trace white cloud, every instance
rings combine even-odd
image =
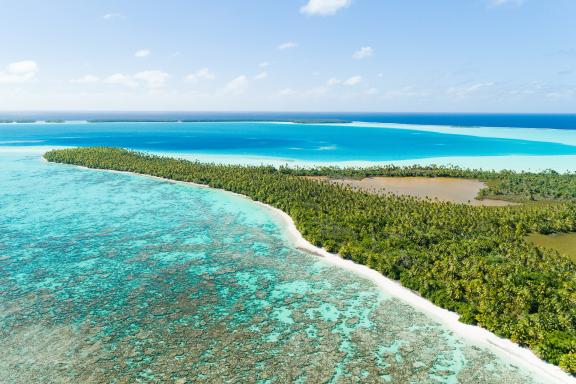
[[[134,79],[142,82],[146,86],[152,88],[158,88],[163,87],[170,77],[168,73],[162,71],[154,70],[145,71],[139,72],[134,75]]]
[[[514,5],[519,6],[523,4],[524,2],[524,0],[488,0],[490,5],[496,7],[506,5]]]
[[[362,76],[353,76],[348,78],[344,80],[341,80],[334,77],[330,78],[326,83],[326,86],[331,87],[333,87],[337,85],[342,85],[351,87],[352,86],[360,84],[362,81]]]
[[[291,49],[295,48],[299,46],[299,44],[291,41],[290,41],[278,45],[277,48],[279,50],[284,50]]]
[[[17,75],[26,75],[30,73],[36,73],[38,70],[38,66],[36,62],[29,60],[17,62],[12,63],[7,66],[7,72]]]
[[[309,15],[314,15],[327,16],[336,14],[340,9],[350,6],[352,0],[309,0],[308,3],[300,8],[300,12]]]
[[[455,97],[462,98],[491,87],[496,83],[493,82],[487,82],[483,83],[477,83],[469,85],[462,86],[450,87],[447,91],[448,94]]]
[[[169,73],[157,70],[146,70],[130,75],[119,73],[113,74],[107,77],[103,78],[102,82],[106,84],[121,85],[121,86],[134,87],[142,86],[150,88],[160,88],[165,86],[170,77]],[[89,75],[75,81],[77,82],[82,82],[78,80],[84,80],[83,83],[94,82],[98,81],[96,76]]]
[[[137,83],[131,76],[125,75],[121,73],[117,73],[107,77],[104,79],[104,83],[117,85],[121,85],[125,86],[134,87],[138,85]]]
[[[383,97],[387,99],[394,100],[400,98],[405,98],[412,99],[429,97],[432,95],[431,91],[427,90],[418,89],[412,86],[406,86],[396,90],[390,90],[383,93]]]
[[[379,94],[379,90],[376,88],[370,88],[367,90],[367,94],[370,95],[374,95]]]
[[[35,61],[29,60],[23,60],[25,61],[14,62],[5,67],[4,71],[0,71],[0,83],[6,83],[11,84],[18,83],[22,83],[30,81],[34,78],[39,70],[39,66]]]
[[[292,96],[296,94],[296,93],[297,92],[290,88],[287,88],[280,90],[278,93],[279,96]]]
[[[357,75],[344,80],[342,80],[335,78],[331,78],[326,82],[327,86],[334,86],[338,85],[353,86],[358,84],[362,82],[363,78],[361,76]]]
[[[144,58],[148,57],[151,53],[152,52],[148,49],[142,49],[135,52],[134,56],[138,58]]]
[[[224,90],[225,93],[237,95],[244,93],[249,83],[248,77],[244,75],[240,75],[229,82],[226,86]]]
[[[328,92],[328,88],[325,86],[317,86],[319,87],[314,87],[310,89],[308,89],[305,93],[306,96],[309,96],[316,97],[324,95]]]
[[[214,80],[216,77],[214,73],[212,72],[207,68],[202,68],[192,73],[191,73],[186,76],[185,75],[185,80],[194,83],[196,83],[202,80]]]
[[[257,65],[261,68],[266,68],[270,66],[270,63],[268,62],[262,62]]]
[[[330,86],[332,86],[337,85],[342,83],[341,80],[340,80],[336,78],[331,78],[327,81],[327,85]]]
[[[125,19],[125,16],[119,13],[109,13],[104,15],[103,14],[102,18],[107,21],[109,21],[121,19]]]
[[[81,84],[94,84],[99,82],[100,80],[100,78],[96,76],[92,75],[86,75],[79,78],[73,79],[71,81],[72,83]]]
[[[372,57],[374,55],[374,51],[372,47],[368,46],[366,47],[362,47],[357,51],[353,53],[352,57],[357,60],[360,60]]]
[[[260,73],[255,76],[254,75],[254,79],[258,80],[262,80],[267,78],[268,77],[268,73],[264,71]]]
[[[358,84],[362,82],[362,80],[363,80],[361,76],[352,76],[343,82],[343,84],[349,86],[353,86]]]

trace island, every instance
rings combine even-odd
[[[128,172],[205,185],[237,193],[284,211],[292,218],[303,237],[316,246],[373,269],[414,291],[439,306],[459,314],[462,322],[479,326],[530,349],[544,360],[559,366],[571,374],[576,374],[576,262],[568,256],[533,240],[534,238],[572,236],[576,229],[576,175],[552,172],[534,173],[496,172],[437,167],[377,167],[360,169],[335,167],[306,169],[283,167],[208,164],[109,147],[88,147],[53,150],[43,155],[47,161],[91,168]],[[505,206],[475,206],[394,194],[371,193],[342,183],[321,182],[309,176],[333,178],[396,177],[447,177],[481,180],[487,184],[478,197],[518,203]]]

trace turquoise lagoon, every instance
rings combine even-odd
[[[39,153],[22,151],[0,152],[0,383],[142,382],[343,383],[359,382],[428,383],[536,383],[531,373],[507,362],[490,350],[470,344],[424,314],[379,290],[372,282],[291,246],[281,225],[267,209],[230,193],[132,175],[90,170],[43,162]]]
[[[576,156],[576,130],[507,128],[469,128],[463,133],[462,128],[450,127],[437,127],[438,131],[431,130],[429,126],[399,126],[391,124],[298,124],[263,122],[153,122],[131,123],[119,123],[4,124],[0,124],[0,146],[114,146],[162,153],[185,154],[220,157],[229,156],[304,162],[347,162],[356,161],[375,162],[417,160],[436,158],[534,156]],[[549,142],[549,137],[564,137],[566,142]],[[509,132],[505,137],[498,137],[500,132]],[[526,134],[526,131],[540,134]]]
[[[561,172],[576,172],[576,125],[571,129],[565,128],[576,123],[576,118],[569,116],[558,121],[553,115],[534,119],[536,126],[560,126],[564,129],[524,128],[519,123],[529,126],[530,115],[507,119],[484,119],[480,116],[471,122],[511,124],[508,128],[425,125],[436,122],[435,116],[421,117],[416,125],[371,122],[347,124],[300,124],[260,121],[178,122],[24,123],[0,124],[0,147],[115,146],[199,160],[206,162],[303,166],[336,164],[362,166],[378,164],[420,165],[454,165],[469,168],[526,170],[537,171],[552,169]],[[370,120],[373,116],[348,116]],[[220,115],[210,115],[205,118],[225,118]]]

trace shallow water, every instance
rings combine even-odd
[[[530,375],[495,356],[492,352],[470,345],[423,314],[378,290],[372,283],[289,246],[276,220],[266,209],[237,196],[218,191],[131,175],[89,170],[42,162],[38,154],[0,153],[0,346],[0,383],[157,382],[235,382],[258,383],[312,382],[477,383],[531,383]]]

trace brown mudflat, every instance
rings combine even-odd
[[[487,187],[484,183],[478,180],[441,177],[434,178],[424,177],[372,177],[361,179],[331,179],[327,177],[310,177],[311,179],[346,185],[369,193],[382,194],[390,193],[395,194],[412,196],[423,199],[427,198],[432,199],[436,199],[440,201],[469,204],[477,206],[501,206],[512,205],[513,203],[497,200],[477,200],[476,197],[481,189]]]
[[[548,248],[556,250],[560,253],[570,258],[576,263],[576,233],[556,234],[546,235],[535,233],[528,236],[527,240],[536,245],[541,247]]]

